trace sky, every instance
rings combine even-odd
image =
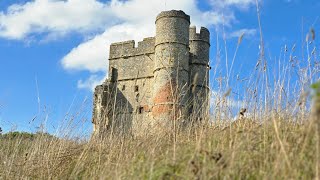
[[[260,31],[257,15],[257,2],[260,10],[262,35],[264,40],[266,56],[270,60],[270,64],[281,55],[283,48],[301,44],[310,28],[314,28],[316,32],[320,30],[320,22],[319,17],[320,1],[316,0],[173,0],[31,0],[0,0],[0,126],[4,132],[15,130],[33,132],[44,126],[46,131],[54,133],[69,120],[74,120],[81,125],[76,127],[87,133],[91,131],[92,97],[93,88],[105,79],[108,68],[108,56],[110,43],[133,39],[140,42],[144,37],[155,36],[155,16],[162,11],[174,9],[182,10],[191,16],[191,25],[196,25],[199,30],[201,25],[209,28],[211,35],[210,59],[212,67],[216,67],[216,73],[211,73],[211,79],[232,70],[232,76],[245,78],[251,74],[249,70],[254,69],[259,57]],[[232,66],[231,62],[237,46],[238,39],[243,33],[243,38]],[[215,81],[211,81],[211,87],[215,88]]]

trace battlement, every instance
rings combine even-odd
[[[179,10],[180,11],[174,10],[170,10],[172,11],[164,11],[159,14],[156,19],[156,23],[159,19],[164,18],[173,17],[186,19],[190,24],[190,16],[184,13],[183,11]]]
[[[147,37],[149,38],[144,38],[143,41],[138,42],[138,47],[135,47],[135,42],[134,40],[112,43],[110,46],[109,60],[121,58],[123,58],[135,56],[146,54],[150,54],[154,53],[154,49],[155,39],[154,37]]]
[[[210,44],[210,33],[208,29],[204,27],[201,27],[200,32],[201,33],[197,33],[196,30],[196,26],[193,26],[189,28],[189,40],[192,41],[202,41],[206,42]]]

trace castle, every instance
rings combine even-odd
[[[108,77],[102,85],[98,85],[95,89],[94,96],[93,118],[94,132],[99,133],[107,131],[125,130],[136,134],[142,129],[149,129],[153,127],[165,128],[172,122],[186,122],[192,118],[201,121],[208,117],[209,107],[208,103],[209,85],[209,59],[210,33],[208,29],[201,27],[200,33],[196,33],[196,27],[190,27],[190,16],[181,11],[172,10],[161,12],[157,17],[155,22],[156,26],[156,36],[145,38],[135,48],[135,42],[134,40],[110,44],[109,65]]]

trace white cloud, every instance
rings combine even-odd
[[[242,108],[246,108],[246,112],[244,113],[244,117],[247,118],[251,118],[252,116],[253,115],[249,112],[250,102],[246,99],[240,99],[235,97],[231,94],[230,93],[232,92],[223,92],[212,90],[211,92],[210,107],[212,108],[212,112],[213,114],[218,112],[222,117],[220,117],[220,118],[228,120],[235,120],[239,119],[239,113]],[[228,95],[225,94],[227,93]]]
[[[57,33],[75,31],[81,32],[94,31],[98,29],[103,29],[108,25],[115,23],[113,17],[110,6],[95,0],[70,0],[66,1],[54,0],[37,0],[22,4],[16,4],[9,6],[6,12],[0,12],[0,37],[3,37],[13,39],[22,39],[33,33]]]
[[[141,40],[145,37],[150,36],[154,34],[154,27],[142,24],[129,24],[125,23],[127,24],[122,24],[114,26],[106,30],[103,34],[99,35],[88,41],[81,44],[70,51],[62,60],[62,64],[65,69],[70,69],[81,70],[85,69],[93,72],[102,71],[106,71],[108,67],[107,68],[108,63],[107,62],[109,51],[109,45],[113,42],[135,39]]]
[[[248,9],[251,5],[255,4],[255,0],[210,0],[211,5],[217,9],[227,9],[231,7],[235,7],[244,10]]]
[[[256,29],[241,29],[236,31],[235,31],[229,34],[229,38],[237,38],[241,36],[243,33],[244,37],[251,37],[256,35],[257,31]]]
[[[225,92],[220,92],[212,90],[211,93],[211,103],[210,101],[211,107],[219,107],[226,106],[233,109],[239,109],[245,107],[248,103],[244,101],[235,99],[231,96],[225,96]]]
[[[87,79],[83,80],[82,79],[77,81],[77,87],[80,89],[87,89],[93,91],[94,91],[94,88],[98,85],[103,83],[105,79],[105,77],[104,76],[92,75]]]

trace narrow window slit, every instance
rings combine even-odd
[[[142,107],[140,106],[138,110],[138,113],[141,114],[144,112],[144,107]]]

